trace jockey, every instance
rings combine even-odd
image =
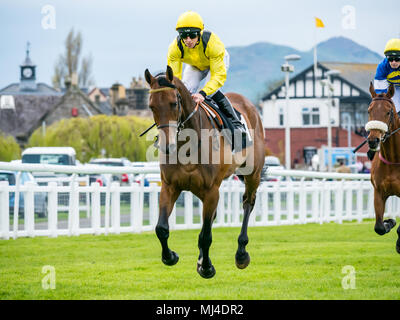
[[[396,112],[400,112],[400,39],[392,39],[387,42],[384,52],[385,59],[378,65],[374,81],[374,86],[376,94],[386,93],[388,88],[390,84],[394,84],[395,88],[395,93],[392,99],[396,107]]]
[[[397,114],[400,112],[400,39],[390,39],[387,43],[384,51],[385,59],[378,65],[374,81],[374,89],[377,94],[386,93],[388,88],[390,84],[393,84],[395,88],[395,93],[392,99],[395,105]],[[369,150],[367,153],[369,159],[372,160],[375,153],[375,151]]]
[[[220,89],[224,84],[227,76],[227,72],[229,65],[229,55],[222,42],[216,34],[204,30],[204,25],[201,17],[197,12],[189,11],[182,14],[178,19],[176,26],[179,35],[169,46],[167,60],[175,75],[181,80],[192,95],[193,100],[197,103],[203,102],[206,97],[210,97],[233,124],[235,130],[240,130],[243,139],[247,133],[244,126],[239,119],[230,102]],[[205,84],[199,92],[198,89],[201,81],[206,78]],[[187,64],[182,75],[182,63]]]

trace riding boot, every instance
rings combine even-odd
[[[370,150],[367,151],[367,156],[370,161],[372,161],[374,157],[376,151]]]
[[[235,130],[239,130],[241,132],[242,140],[242,145],[245,145],[246,141],[246,136],[247,136],[245,127],[238,117],[233,107],[230,102],[222,92],[218,90],[212,97],[212,98],[216,103],[221,110],[227,117],[232,123]]]

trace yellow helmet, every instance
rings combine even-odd
[[[393,38],[395,39],[390,39],[387,43],[385,47],[384,54],[387,55],[399,55],[400,57],[400,39],[399,39]]]
[[[204,26],[203,21],[201,17],[198,13],[192,11],[188,11],[184,13],[178,18],[178,20],[176,26],[176,30],[179,31],[178,29],[186,29],[193,28],[203,30]]]

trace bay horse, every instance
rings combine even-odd
[[[244,215],[240,234],[238,238],[238,248],[235,255],[236,266],[241,269],[246,268],[250,261],[250,257],[245,248],[248,243],[247,228],[250,214],[253,209],[264,163],[264,135],[262,121],[256,108],[250,101],[240,94],[232,93],[227,94],[228,98],[245,119],[251,134],[253,144],[239,152],[233,153],[231,147],[221,133],[210,143],[203,138],[203,131],[213,131],[214,125],[202,108],[193,101],[190,93],[180,79],[174,76],[171,68],[167,66],[166,72],[155,76],[151,75],[148,69],[145,70],[145,79],[150,86],[149,105],[159,132],[160,168],[161,172],[161,189],[159,201],[159,216],[155,231],[162,248],[162,262],[170,267],[179,261],[178,255],[168,247],[169,229],[168,219],[173,209],[174,204],[182,191],[189,190],[203,202],[203,224],[198,239],[199,256],[197,263],[197,272],[204,278],[212,278],[216,272],[209,256],[209,251],[212,241],[212,224],[216,216],[216,211],[219,199],[219,188],[223,180],[234,174],[236,170],[247,166],[252,168],[241,176],[245,184],[245,191],[243,197],[243,203]],[[196,134],[191,142],[196,146],[186,150],[186,141],[181,140],[182,129],[189,129]],[[188,163],[182,160],[177,154],[189,155],[193,161]]]
[[[372,160],[371,173],[371,182],[374,188],[374,205],[376,221],[374,229],[377,234],[383,235],[389,232],[396,225],[396,221],[392,219],[383,220],[385,208],[385,204],[388,197],[393,195],[400,196],[400,120],[393,102],[391,99],[394,94],[394,86],[390,84],[387,93],[377,94],[371,81],[369,90],[372,97],[372,101],[368,109],[369,119],[365,127],[369,134],[367,139],[370,150],[377,152]],[[396,251],[400,254],[400,226],[397,230],[398,238],[396,245]]]

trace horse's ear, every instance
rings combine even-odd
[[[173,81],[173,72],[172,68],[168,65],[167,66],[166,75],[167,79],[171,82]]]
[[[373,98],[375,98],[377,94],[376,94],[373,83],[372,82],[371,80],[369,90],[372,97]]]
[[[391,83],[389,86],[386,96],[386,97],[390,99],[394,96],[395,90],[394,85]]]
[[[151,74],[148,69],[146,69],[144,74],[145,76],[145,78],[148,84],[151,85],[151,82],[152,84],[154,78]]]

